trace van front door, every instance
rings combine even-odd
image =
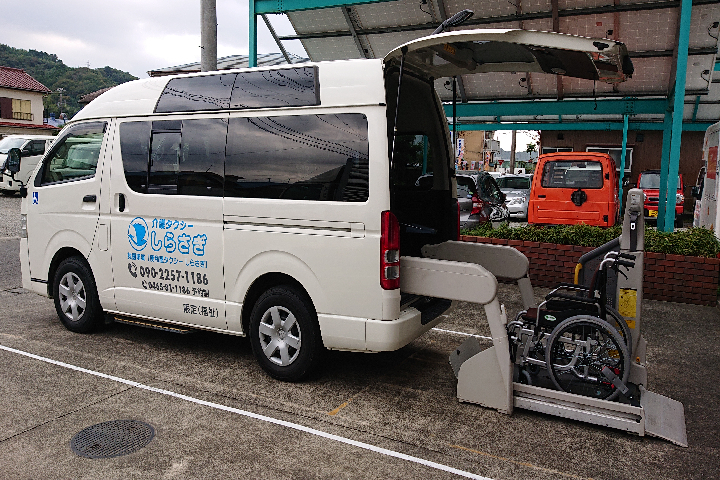
[[[122,313],[218,329],[226,329],[223,285],[222,184],[227,123],[224,118],[124,122],[119,125],[119,139],[114,148],[111,187],[113,199],[111,227],[112,258],[117,309]]]
[[[97,226],[100,209],[101,180],[106,148],[110,142],[104,138],[109,123],[98,121],[78,124],[66,130],[46,157],[34,181],[35,188],[28,202],[28,241],[30,268],[30,275],[33,280],[52,284],[54,278],[48,278],[50,264],[58,249],[65,247],[73,248],[86,258],[90,255]],[[96,279],[98,290],[102,294],[102,279]]]

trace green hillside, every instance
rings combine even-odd
[[[6,45],[0,44],[0,65],[10,67],[23,69],[37,80],[54,92],[44,98],[45,117],[54,112],[57,117],[61,111],[68,114],[70,118],[83,106],[77,103],[80,97],[98,90],[120,84],[137,78],[130,74],[107,66],[102,68],[93,69],[84,67],[67,67],[56,55],[38,51],[18,49]],[[62,99],[62,109],[58,105],[61,96],[57,92],[59,88],[63,88]]]

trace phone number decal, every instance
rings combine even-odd
[[[162,292],[175,293],[204,297],[209,297],[209,291],[206,289],[194,287],[190,287],[182,285],[151,281],[143,280],[141,283],[144,289],[149,290],[164,291]]]
[[[209,297],[209,290],[201,287],[209,284],[207,274],[193,271],[155,267],[138,266],[133,262],[128,262],[128,272],[135,278],[141,277],[142,281],[141,284],[144,289],[204,297]]]

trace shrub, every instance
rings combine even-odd
[[[506,222],[497,228],[493,228],[490,221],[473,229],[464,231],[463,234],[486,237],[592,247],[598,247],[621,235],[621,226],[617,225],[609,228],[584,225],[539,226],[530,225],[511,228]],[[661,232],[646,226],[645,231],[645,251],[659,253],[706,257],[716,257],[720,251],[720,243],[711,230],[700,228],[690,228],[686,230],[671,233]]]

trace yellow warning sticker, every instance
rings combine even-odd
[[[636,316],[637,290],[633,289],[620,289],[619,304],[619,313],[625,317],[635,318]],[[629,328],[634,328],[634,321],[627,321]]]

